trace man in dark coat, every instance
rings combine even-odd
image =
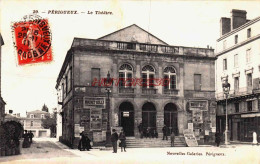
[[[218,148],[221,140],[220,133],[218,131],[215,135],[215,142],[217,145]]]
[[[32,143],[32,138],[34,137],[34,133],[33,135],[32,131],[29,131],[28,135],[29,137],[29,142]]]
[[[118,134],[117,134],[115,129],[113,129],[112,132],[113,132],[111,136],[111,140],[113,148],[113,153],[117,153],[117,148]]]
[[[162,128],[163,134],[163,141],[164,139],[165,137],[167,141],[168,139],[167,135],[168,131],[168,127],[164,124],[164,127]]]

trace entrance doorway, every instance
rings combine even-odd
[[[144,128],[156,129],[156,109],[154,105],[152,103],[148,102],[149,103],[145,103],[142,108],[142,123]]]
[[[179,135],[178,126],[178,116],[177,118],[178,114],[177,107],[174,103],[169,103],[165,105],[164,110],[164,123],[168,128],[169,129],[168,134],[171,134],[171,132],[174,132],[175,135]]]
[[[134,136],[134,108],[132,104],[133,103],[128,102],[124,102],[119,106],[119,110],[120,116],[119,125],[123,127],[124,131],[126,136]]]

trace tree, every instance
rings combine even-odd
[[[49,112],[48,107],[44,104],[42,108],[42,111]]]
[[[55,112],[50,115],[45,115],[45,117],[46,118],[42,119],[42,127],[46,129],[50,129],[51,131],[51,136],[54,136],[56,134],[56,130],[57,122],[56,124],[57,116],[57,112]]]

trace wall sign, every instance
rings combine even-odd
[[[189,101],[189,108],[190,110],[199,109],[202,111],[207,111],[208,109],[208,101],[204,101],[200,100],[201,101],[197,100],[191,100],[193,101]]]
[[[83,106],[85,108],[94,108],[92,107],[98,108],[105,109],[105,104],[106,102],[104,97],[84,97]]]
[[[96,108],[94,108],[90,110],[90,120],[91,130],[101,130],[102,124],[102,109]]]

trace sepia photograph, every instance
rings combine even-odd
[[[12,0],[0,0],[0,163],[6,164],[41,163],[64,164],[84,163],[157,164],[161,163],[202,164],[214,163],[233,164],[260,164],[260,11],[260,0],[238,1],[221,0],[217,1],[155,0]]]

